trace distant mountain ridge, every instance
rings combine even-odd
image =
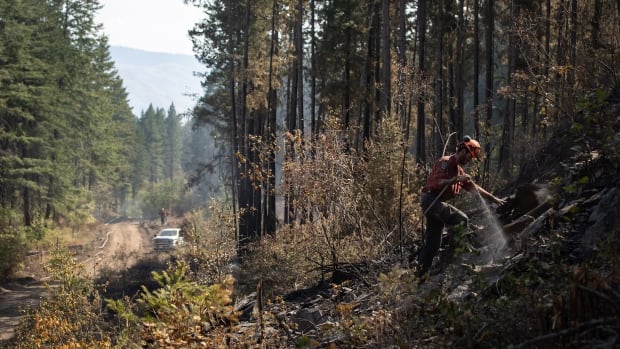
[[[202,91],[199,78],[194,73],[202,73],[205,69],[193,56],[189,55],[153,52],[118,46],[110,46],[110,53],[129,96],[129,103],[135,115],[140,116],[142,112],[146,110],[150,104],[157,108],[163,108],[167,110],[173,102],[177,113],[182,113],[188,111],[194,106],[197,96],[201,95]]]

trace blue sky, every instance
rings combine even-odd
[[[178,53],[182,54],[193,55],[190,38],[187,33],[194,24],[202,18],[201,11],[193,6],[184,4],[182,0],[101,0],[100,3],[103,7],[96,16],[97,21],[104,25],[103,31],[108,37],[110,46],[121,46],[155,52]]]

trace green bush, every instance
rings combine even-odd
[[[68,251],[60,250],[54,250],[46,268],[53,281],[48,287],[48,296],[40,302],[39,306],[29,309],[16,331],[17,348],[111,348],[112,339],[113,335],[106,324],[103,309],[103,301],[98,290],[94,286],[92,280],[87,277],[83,265],[76,262]]]
[[[142,292],[136,302],[132,303],[129,299],[115,300],[107,300],[108,307],[116,313],[123,330],[119,339],[118,347],[155,347],[178,348],[209,347],[208,343],[213,340],[217,340],[218,336],[208,336],[214,328],[229,324],[237,321],[237,315],[233,309],[231,296],[232,292],[232,279],[228,278],[223,283],[209,286],[199,284],[188,279],[188,265],[179,262],[161,273],[153,272],[152,276],[160,287],[152,291],[143,286]]]
[[[14,272],[17,266],[17,261],[21,260],[24,248],[23,242],[16,233],[0,233],[0,283],[5,282]]]

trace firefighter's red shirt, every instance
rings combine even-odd
[[[427,179],[427,183],[423,189],[424,192],[430,191],[439,194],[443,189],[440,183],[441,180],[447,179],[451,179],[457,176],[464,175],[466,171],[457,163],[456,155],[449,156],[444,156],[438,159],[434,165]],[[440,199],[443,201],[451,199],[460,193],[461,189],[471,191],[475,189],[473,182],[469,181],[464,183],[460,182],[453,183],[445,190]]]

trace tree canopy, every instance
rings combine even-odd
[[[472,135],[484,145],[486,156],[476,178],[483,184],[491,182],[491,173],[500,173],[493,180],[508,181],[548,138],[580,109],[578,101],[590,93],[609,92],[617,81],[618,49],[617,37],[619,8],[611,1],[513,1],[481,0],[359,1],[269,0],[260,1],[204,0],[185,0],[204,10],[204,19],[190,31],[197,57],[209,68],[204,81],[205,91],[194,112],[194,122],[214,125],[229,141],[221,153],[228,156],[232,179],[229,184],[237,207],[242,211],[240,237],[251,239],[273,233],[275,200],[271,200],[276,154],[266,150],[266,157],[257,152],[256,143],[271,145],[274,139],[283,139],[285,161],[302,161],[312,154],[313,144],[325,132],[326,122],[332,118],[345,130],[344,152],[363,153],[370,142],[376,141],[379,125],[386,119],[396,118],[401,131],[399,137],[404,149],[423,168],[447,150],[452,150],[464,135]],[[285,224],[295,220],[295,204],[303,200],[294,190],[282,193]],[[298,136],[305,142],[299,150],[290,140]]]

